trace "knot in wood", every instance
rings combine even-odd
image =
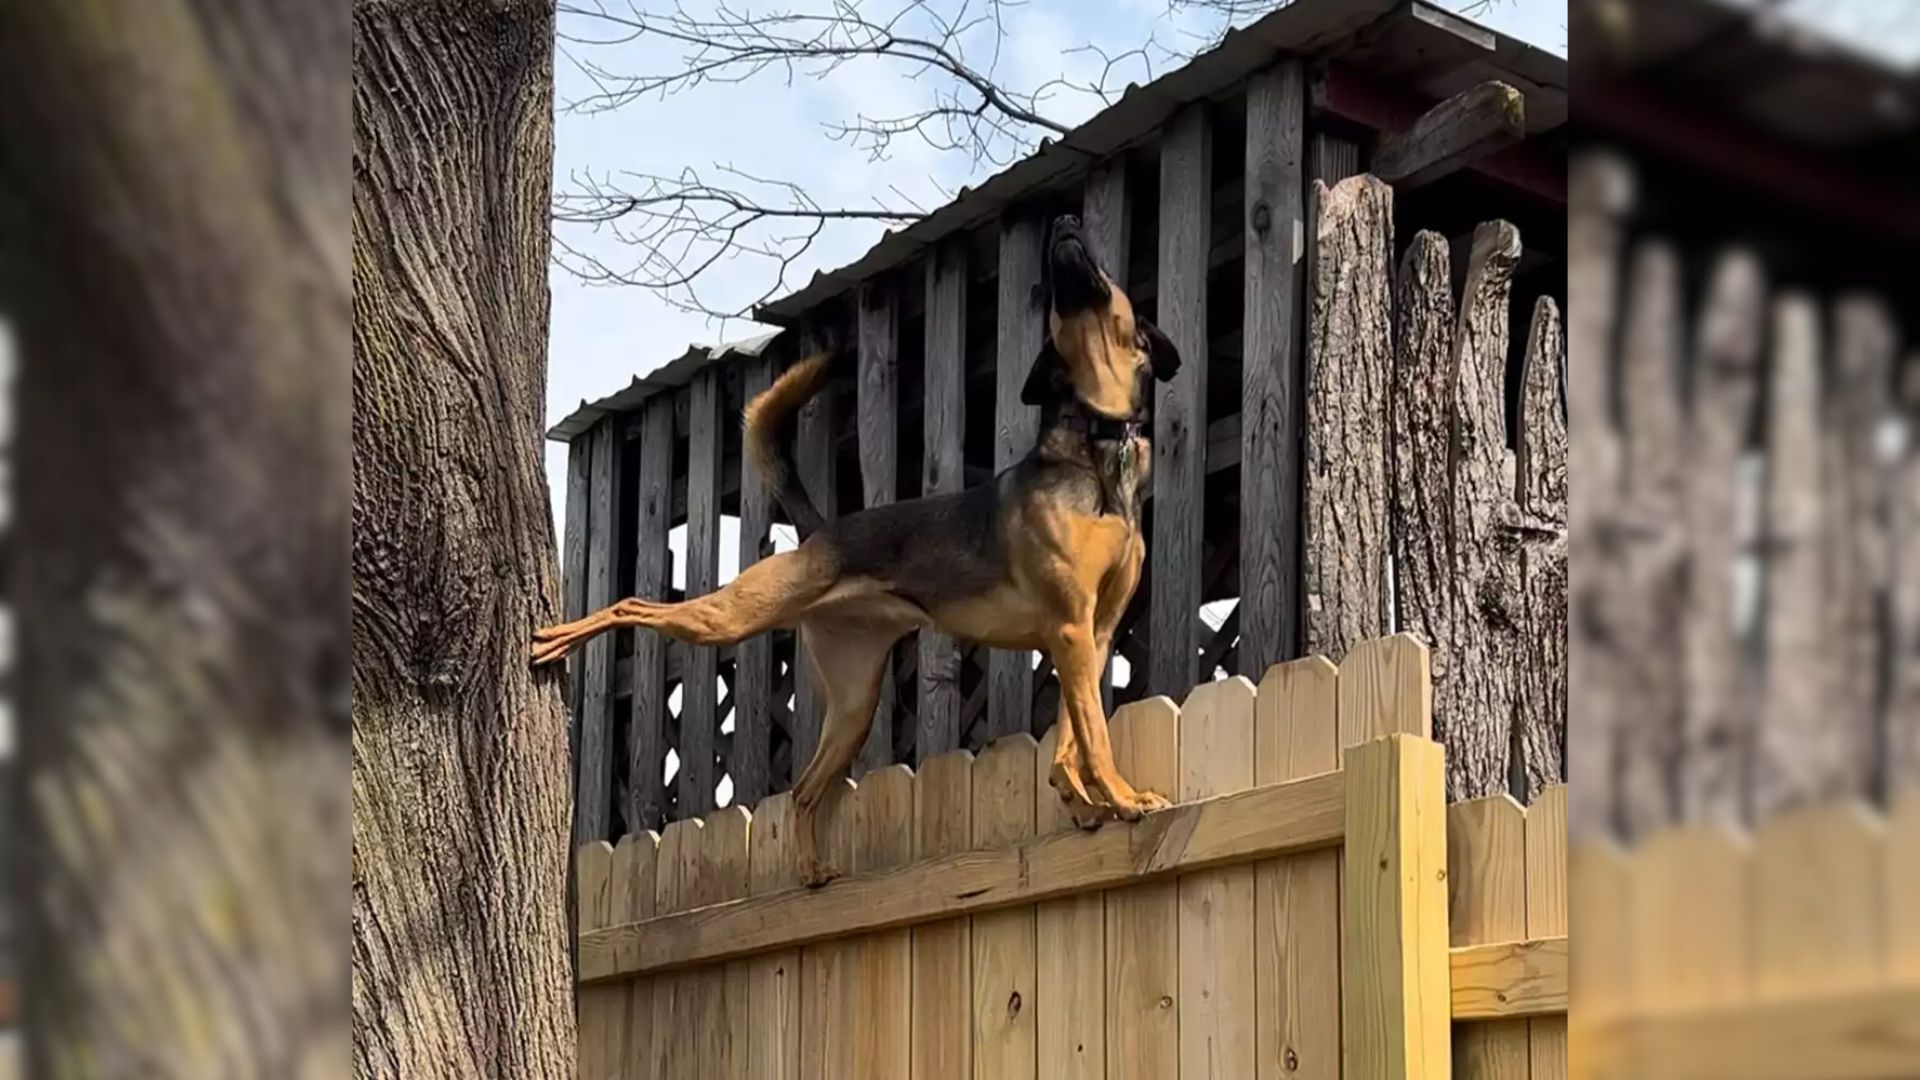
[[[1266,201],[1262,200],[1254,204],[1251,210],[1251,223],[1254,230],[1259,236],[1265,236],[1271,228],[1272,214],[1270,206]]]

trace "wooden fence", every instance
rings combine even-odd
[[[1653,829],[1628,853],[1606,842],[1582,843],[1574,854],[1571,880],[1577,895],[1581,957],[1572,986],[1576,1076],[1660,1080],[1848,1078],[1920,1079],[1920,791],[1909,791],[1886,814],[1851,800],[1806,806],[1770,818],[1750,835],[1718,824]]]
[[[1179,805],[1136,824],[1075,831],[1045,781],[1049,749],[1023,733],[1000,739],[977,756],[962,751],[876,771],[846,788],[823,823],[827,851],[850,876],[813,891],[796,887],[788,795],[671,824],[665,829],[579,850],[581,1076],[592,1078],[1118,1078],[1397,1078],[1566,1076],[1565,789],[1553,788],[1528,812],[1504,796],[1446,807],[1441,747],[1432,742],[1427,648],[1403,635],[1359,643],[1338,668],[1318,657],[1273,666],[1257,685],[1238,677],[1197,687],[1180,708],[1162,697],[1122,706],[1112,720],[1113,744],[1130,778],[1179,797]]]
[[[1806,256],[1777,279],[1759,252],[1695,237],[1688,243],[1637,226],[1632,166],[1615,156],[1593,156],[1575,172],[1569,281],[1579,300],[1569,334],[1572,378],[1576,603],[1572,776],[1574,834],[1636,834],[1686,820],[1745,825],[1786,808],[1848,797],[1883,804],[1920,782],[1920,372],[1900,312],[1863,281],[1797,285],[1810,268]]]

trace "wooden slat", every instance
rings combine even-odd
[[[751,1076],[758,1080],[798,1080],[801,1012],[801,952],[795,948],[752,957],[748,978]],[[755,808],[750,837],[750,895],[765,896],[799,886],[793,802],[788,792],[768,797]]]
[[[1132,231],[1131,206],[1126,176],[1126,161],[1123,155],[1094,167],[1089,173],[1084,191],[1082,221],[1089,252],[1115,282],[1129,282]],[[1113,711],[1112,659],[1109,655],[1103,668],[1101,682],[1103,708],[1110,716]]]
[[[604,1080],[615,1075],[621,1047],[620,1021],[626,1000],[625,988],[620,986],[582,988],[578,1003],[579,1076],[593,1080]],[[603,928],[610,922],[612,846],[602,839],[579,845],[575,856],[577,923],[582,933]]]
[[[1618,690],[1623,679],[1614,653],[1621,638],[1614,625],[1619,567],[1616,542],[1601,538],[1614,524],[1619,491],[1620,455],[1612,399],[1620,272],[1621,219],[1631,201],[1630,173],[1615,155],[1586,151],[1572,161],[1568,221],[1568,292],[1581,298],[1567,313],[1567,403],[1569,423],[1569,470],[1581,479],[1569,487],[1569,589],[1582,618],[1570,626],[1567,746],[1570,829],[1579,839],[1600,836],[1618,817],[1613,770],[1618,719]]]
[[[998,471],[1011,467],[1032,451],[1038,432],[1038,409],[1021,403],[1020,394],[1026,375],[1047,333],[1041,283],[1042,248],[1048,224],[1033,212],[1016,212],[1003,215],[999,247],[994,468]],[[1028,732],[1032,729],[1032,654],[995,650],[990,657],[988,738]]]
[[[1247,89],[1247,106],[1244,347],[1240,447],[1240,519],[1239,558],[1241,591],[1238,672],[1258,679],[1272,663],[1299,655],[1300,457],[1303,382],[1304,296],[1304,80],[1300,63],[1289,59],[1256,76]]]
[[[707,595],[719,587],[719,478],[723,443],[721,433],[723,393],[720,369],[710,367],[697,374],[689,389],[688,517],[686,539],[686,592],[689,598]],[[718,733],[717,655],[713,647],[688,646],[679,722],[678,815],[702,816],[715,806],[715,743]]]
[[[565,507],[563,551],[563,617],[570,622],[587,615],[587,550],[591,493],[590,488],[592,435],[586,434],[571,440],[568,446],[568,482]],[[584,663],[575,661],[569,664],[569,707],[574,729],[576,768],[578,751],[578,726],[584,686]]]
[[[1178,881],[1180,1062],[1181,1075],[1253,1078],[1256,1072],[1256,953],[1247,947],[1254,937],[1255,868],[1247,864],[1186,875]],[[1179,729],[1179,801],[1188,802],[1247,789],[1255,782],[1255,687],[1247,679],[1237,676],[1196,687],[1182,708]]]
[[[856,945],[853,1007],[847,1020],[855,1025],[857,1070],[838,1075],[886,1080],[899,1080],[909,1075],[912,1026],[912,955],[911,930],[904,927],[872,934],[858,940]],[[869,774],[861,780],[856,796],[857,837],[852,865],[856,872],[877,873],[905,865],[912,860],[915,844],[915,777],[905,765],[892,765]]]
[[[839,404],[830,386],[802,407],[796,424],[796,466],[811,501],[826,521],[837,517],[839,482],[837,446],[842,419],[837,415]],[[813,755],[819,739],[825,701],[824,691],[809,659],[799,661],[801,675],[796,681],[792,732],[795,777]]]
[[[1681,797],[1687,819],[1737,823],[1746,812],[1745,770],[1752,757],[1758,703],[1747,698],[1750,673],[1742,665],[1747,646],[1736,622],[1736,572],[1742,536],[1731,524],[1742,520],[1742,471],[1759,391],[1764,305],[1763,269],[1753,252],[1724,252],[1716,261],[1696,330],[1687,477],[1688,537],[1691,558],[1686,612],[1685,767]]]
[[[749,961],[739,960],[702,969],[693,976],[699,981],[700,1001],[695,1037],[699,1062],[697,1075],[722,1080],[746,1080],[750,1063],[751,974]],[[705,820],[694,894],[697,903],[705,905],[748,896],[751,870],[749,846],[751,816],[745,808],[736,805],[713,811]]]
[[[628,747],[629,762],[627,819],[629,830],[660,827],[664,819],[667,706],[666,666],[668,639],[658,633],[634,632],[634,651],[629,671],[632,706]],[[673,470],[673,405],[669,395],[659,395],[645,403],[640,416],[635,568],[635,595],[647,599],[664,599],[671,582],[670,557],[667,543]]]
[[[1810,296],[1789,291],[1774,298],[1771,315],[1766,437],[1766,492],[1767,600],[1762,618],[1767,651],[1759,735],[1753,771],[1755,813],[1764,814],[1808,801],[1814,786],[1801,756],[1807,743],[1817,741],[1827,720],[1825,692],[1830,668],[1822,606],[1826,595],[1818,541],[1824,495],[1820,464],[1818,404],[1822,385],[1819,311]]]
[[[653,1058],[647,1074],[651,1080],[673,1080],[678,1077],[698,1074],[699,1044],[690,1035],[698,1021],[699,1003],[698,972],[687,971],[654,978],[651,1029],[658,1034],[653,1042]],[[683,911],[693,906],[699,860],[704,850],[701,819],[683,819],[669,823],[663,831],[656,860],[655,907],[657,916]]]
[[[1589,841],[1576,846],[1569,860],[1569,892],[1582,900],[1570,909],[1570,937],[1577,936],[1591,944],[1583,947],[1583,962],[1569,972],[1569,1017],[1577,1026],[1570,1033],[1574,1056],[1585,1061],[1596,1027],[1623,1014],[1631,1005],[1633,992],[1631,958],[1633,936],[1631,910],[1633,879],[1627,858],[1609,841]]]
[[[1017,1080],[1036,1077],[1035,1020],[1034,1012],[1036,967],[1033,908],[1021,906],[974,916],[972,928],[972,991],[973,1067],[976,1075]],[[972,849],[1004,848],[1034,836],[1035,740],[1024,732],[1002,738],[986,748],[972,766]]]
[[[1755,834],[1752,876],[1756,994],[1767,999],[1799,999],[1857,989],[1878,980],[1887,948],[1882,919],[1885,826],[1861,805],[1850,801],[1795,810],[1765,822]]]
[[[620,923],[642,920],[654,915],[656,894],[656,865],[659,837],[651,831],[624,836],[614,850],[611,866],[610,921]],[[651,1061],[654,1054],[655,1033],[652,1026],[654,981],[643,979],[626,983],[620,1027],[620,1067],[613,1072],[617,1077],[644,1076],[645,1064]]]
[[[1330,188],[1345,179],[1359,174],[1361,154],[1359,144],[1350,139],[1316,130],[1308,140],[1308,182],[1318,181]]]
[[[967,268],[965,244],[949,244],[937,250],[929,261],[927,276],[924,420],[923,495],[963,491],[963,444],[965,425],[965,325]],[[919,762],[959,746],[960,688],[960,657],[953,638],[927,630],[919,633],[919,657],[916,758]]]
[[[1534,1077],[1566,1076],[1565,1028],[1569,991],[1569,942],[1565,936],[1451,948],[1449,956],[1451,1012],[1454,1022],[1535,1018],[1521,1022],[1535,1026],[1559,1025],[1558,1039],[1543,1047],[1537,1041],[1532,1047]],[[1507,1075],[1529,1075],[1522,1063],[1519,1072]]]
[[[1525,837],[1527,874],[1527,935],[1530,940],[1566,936],[1568,924],[1567,788],[1558,784],[1543,791],[1527,812]],[[1568,1018],[1564,1016],[1536,1018],[1529,1025],[1531,1076],[1536,1080],[1565,1080],[1569,1072],[1568,1047]],[[1561,990],[1561,1009],[1565,1009],[1565,969],[1558,980]],[[1509,1001],[1520,995],[1508,994]]]
[[[1451,1004],[1449,964],[1445,945],[1447,918],[1443,751],[1439,745],[1413,735],[1395,734],[1350,748],[1345,756],[1349,828],[1344,852],[1343,1075],[1395,1080],[1448,1075],[1448,1032]]]
[[[1179,915],[1177,882],[1165,881],[1114,889],[1106,895],[1106,1052],[1108,1080],[1158,1080],[1179,1075]],[[1155,696],[1117,709],[1110,723],[1111,742],[1119,770],[1139,788],[1162,791],[1177,790],[1179,775],[1179,711],[1169,699]],[[1147,817],[1147,823],[1189,811],[1185,807]],[[1109,825],[1092,836],[1098,837],[1115,829]]]
[[[800,1074],[803,1080],[843,1080],[856,1074],[864,1018],[854,1012],[857,999],[855,971],[859,942],[851,940],[837,940],[802,945],[802,980]],[[859,841],[859,826],[854,783],[844,780],[823,798],[816,828],[821,855],[835,868],[855,867],[855,848]],[[797,944],[803,940],[782,933],[778,938],[782,944]]]
[[[1339,851],[1327,850],[1259,863],[1255,865],[1255,923],[1257,1076],[1262,1080],[1338,1080],[1340,1074]],[[1287,782],[1336,770],[1339,764],[1337,702],[1338,670],[1323,656],[1272,666],[1260,683],[1255,716],[1254,777],[1258,784]]]
[[[1390,355],[1392,191],[1376,179],[1360,175],[1329,190],[1316,186],[1313,259],[1308,263],[1310,310],[1305,396],[1304,521],[1306,544],[1302,554],[1305,614],[1304,647],[1307,652],[1339,657],[1360,641],[1381,636],[1389,627],[1384,576],[1387,554],[1387,492],[1386,449],[1379,419],[1385,414]]]
[[[1920,920],[1910,915],[1920,910],[1920,788],[1913,788],[1899,795],[1889,811],[1885,844],[1886,911],[1890,914],[1887,944],[1889,979],[1920,984]]]
[[[1456,804],[1447,808],[1446,854],[1450,945],[1455,948],[1519,940],[1526,937],[1525,817],[1521,807],[1505,794]],[[1453,1032],[1453,1075],[1468,1080],[1527,1075],[1529,1068],[1529,1032],[1525,1020],[1498,1020],[1459,1026]]]
[[[612,754],[614,688],[612,683],[615,634],[603,634],[587,642],[582,651],[582,704],[580,713],[579,768],[575,797],[575,838],[577,845],[611,838]],[[589,612],[613,604],[616,578],[613,568],[616,538],[615,508],[617,501],[620,438],[615,430],[616,420],[603,420],[590,431],[592,459],[588,518],[586,603]]]
[[[1350,651],[1339,667],[1338,711],[1339,717],[1339,744],[1343,749],[1387,734],[1404,733],[1432,738],[1432,696],[1428,647],[1411,633],[1362,641]]]
[[[1873,1080],[1920,1075],[1920,988],[1900,985],[1839,994],[1824,994],[1747,1006],[1650,1017],[1606,1030],[1594,1075],[1614,1080],[1719,1080],[1730,1076],[1748,1080],[1803,1080],[1814,1076],[1836,1080]]]
[[[1889,389],[1899,333],[1885,304],[1871,296],[1851,295],[1833,305],[1830,379],[1823,401],[1822,483],[1825,496],[1821,545],[1826,599],[1825,639],[1832,665],[1818,729],[1809,728],[1798,752],[1809,799],[1870,798],[1883,787],[1885,767],[1880,695],[1885,591],[1889,582],[1886,524],[1888,474],[1884,462],[1884,429],[1891,416]]]
[[[857,423],[863,506],[870,508],[894,503],[898,482],[897,412],[898,408],[897,299],[890,279],[862,284],[858,301],[858,332]],[[875,718],[855,767],[862,773],[882,768],[893,762],[892,723],[896,690],[890,662],[883,671]]]
[[[1536,301],[1521,369],[1522,396],[1516,482],[1520,517],[1528,524],[1521,537],[1520,575],[1524,597],[1524,618],[1519,637],[1519,686],[1516,703],[1516,746],[1520,756],[1514,771],[1524,779],[1523,796],[1534,800],[1547,785],[1565,782],[1564,746],[1567,729],[1569,582],[1567,521],[1568,437],[1562,378],[1565,360],[1558,309],[1551,297],[1541,296]]]
[[[1631,917],[1624,946],[1629,950],[1633,1007],[1655,1011],[1717,1006],[1742,1001],[1751,991],[1750,861],[1746,843],[1722,826],[1704,825],[1696,828],[1662,830],[1647,837],[1632,858],[1633,877],[1627,904]]]
[[[734,685],[734,735],[729,763],[736,804],[752,806],[760,802],[772,789],[771,767],[773,674],[772,639],[770,634],[756,634],[739,643],[736,651]],[[764,477],[750,465],[743,467],[740,486],[739,565],[742,571],[759,560],[768,546],[772,512],[771,495]],[[742,362],[743,398],[749,402],[772,383],[773,359],[762,355]]]
[[[1147,684],[1148,693],[1183,695],[1194,684],[1197,651],[1193,625],[1203,595],[1200,573],[1204,541],[1203,486],[1208,368],[1206,257],[1208,248],[1211,181],[1211,123],[1204,103],[1188,106],[1164,127],[1161,141],[1157,323],[1180,353],[1184,364],[1174,381],[1156,384],[1152,478],[1154,509],[1148,573],[1152,579],[1153,604],[1149,615],[1153,646]]]
[[[971,986],[971,921],[964,916],[912,927],[912,1080],[972,1080],[971,997],[958,989]],[[971,842],[972,780],[973,754],[955,750],[924,762],[917,775],[915,805],[916,859],[923,860],[966,852]]]
[[[1890,645],[1892,684],[1889,688],[1887,749],[1889,791],[1920,788],[1920,439],[1912,434],[1920,429],[1920,352],[1911,352],[1904,361],[1899,386],[1899,403],[1909,434],[1903,453],[1893,465],[1890,550],[1893,562],[1894,585],[1890,604],[1892,625]]]
[[[1497,81],[1489,81],[1460,92],[1434,105],[1406,130],[1383,138],[1374,155],[1372,172],[1401,190],[1410,190],[1434,182],[1525,138],[1525,100],[1517,89]]]
[[[1624,456],[1620,543],[1623,575],[1615,584],[1621,634],[1619,776],[1622,804],[1619,812],[1631,835],[1675,820],[1672,777],[1677,774],[1680,724],[1684,534],[1682,425],[1677,376],[1683,347],[1680,260],[1670,243],[1643,240],[1633,257],[1620,355],[1620,390]]]
[[[582,935],[580,979],[590,981],[735,957],[771,948],[980,912],[1207,868],[1331,846],[1342,834],[1345,780],[1338,772],[1285,784],[1263,787],[1173,808],[1129,825],[1107,827],[1089,834],[1043,836],[1011,848],[924,860],[902,870],[876,875],[857,875],[817,890],[800,890]],[[1172,788],[1163,763],[1139,760],[1132,771],[1120,760],[1121,773],[1146,788]],[[1174,726],[1159,713],[1177,714],[1169,702],[1153,698],[1118,709],[1116,717],[1148,711],[1148,724]]]
[[[1035,911],[1036,973],[1034,1010],[1038,1076],[1051,1080],[1103,1080],[1106,1074],[1105,1015],[1105,896],[1095,891],[1041,903]],[[1048,728],[1034,756],[1035,776],[1033,783],[1036,835],[1069,833],[1077,827],[1049,780],[1059,731],[1058,725]]]

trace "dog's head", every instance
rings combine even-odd
[[[1138,415],[1149,390],[1144,372],[1164,382],[1173,378],[1182,362],[1170,339],[1148,320],[1136,317],[1128,297],[1096,263],[1085,242],[1079,219],[1069,215],[1055,219],[1046,245],[1046,274],[1050,303],[1046,338],[1023,387],[1022,402],[1043,407],[1073,396],[1092,411],[1117,419]]]

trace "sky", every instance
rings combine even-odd
[[[872,162],[866,152],[828,139],[823,126],[860,110],[876,116],[911,112],[928,92],[927,80],[892,60],[847,65],[825,80],[785,83],[771,77],[736,86],[710,85],[670,97],[630,102],[611,112],[580,113],[568,107],[593,95],[595,87],[575,59],[631,68],[676,57],[634,45],[585,48],[564,42],[556,64],[556,191],[566,191],[571,176],[626,171],[658,174],[723,165],[804,184],[823,205],[900,205],[899,191],[930,209],[948,201],[941,193],[994,173],[996,165],[975,166],[962,155],[938,152],[914,140],[897,140],[888,161]],[[629,286],[593,285],[556,266],[553,270],[547,423],[680,355],[689,343],[739,339],[766,329],[748,321],[717,325],[704,316],[677,310],[647,290]],[[1149,37],[1190,50],[1209,21],[1170,16],[1166,0],[1033,0],[1006,8],[1007,35],[997,72],[1009,86],[1037,86],[1064,73],[1085,76],[1094,57],[1066,52],[1088,42],[1119,53]],[[1564,56],[1565,0],[1497,0],[1489,5],[1450,0],[1442,6],[1474,9],[1474,19]],[[816,271],[851,263],[878,239],[884,224],[851,221],[828,228],[787,279],[796,287]],[[766,288],[765,266],[738,259],[715,267],[708,281],[713,302],[738,305]],[[616,239],[572,228],[561,232],[565,240],[610,263],[631,262],[631,249]],[[1048,115],[1070,125],[1090,117],[1102,104],[1090,95],[1059,94],[1044,104]],[[546,464],[556,521],[560,521],[565,489],[565,446],[548,442]],[[593,21],[562,15],[561,30],[605,35]],[[723,535],[723,575],[730,576],[734,540]],[[1121,80],[1148,81],[1147,72],[1136,66]],[[627,0],[604,0],[610,10],[625,12]],[[1158,58],[1151,75],[1163,74],[1169,62]],[[803,3],[775,5],[788,10],[810,6]],[[562,8],[594,0],[563,0]],[[984,45],[969,58],[987,56]]]

